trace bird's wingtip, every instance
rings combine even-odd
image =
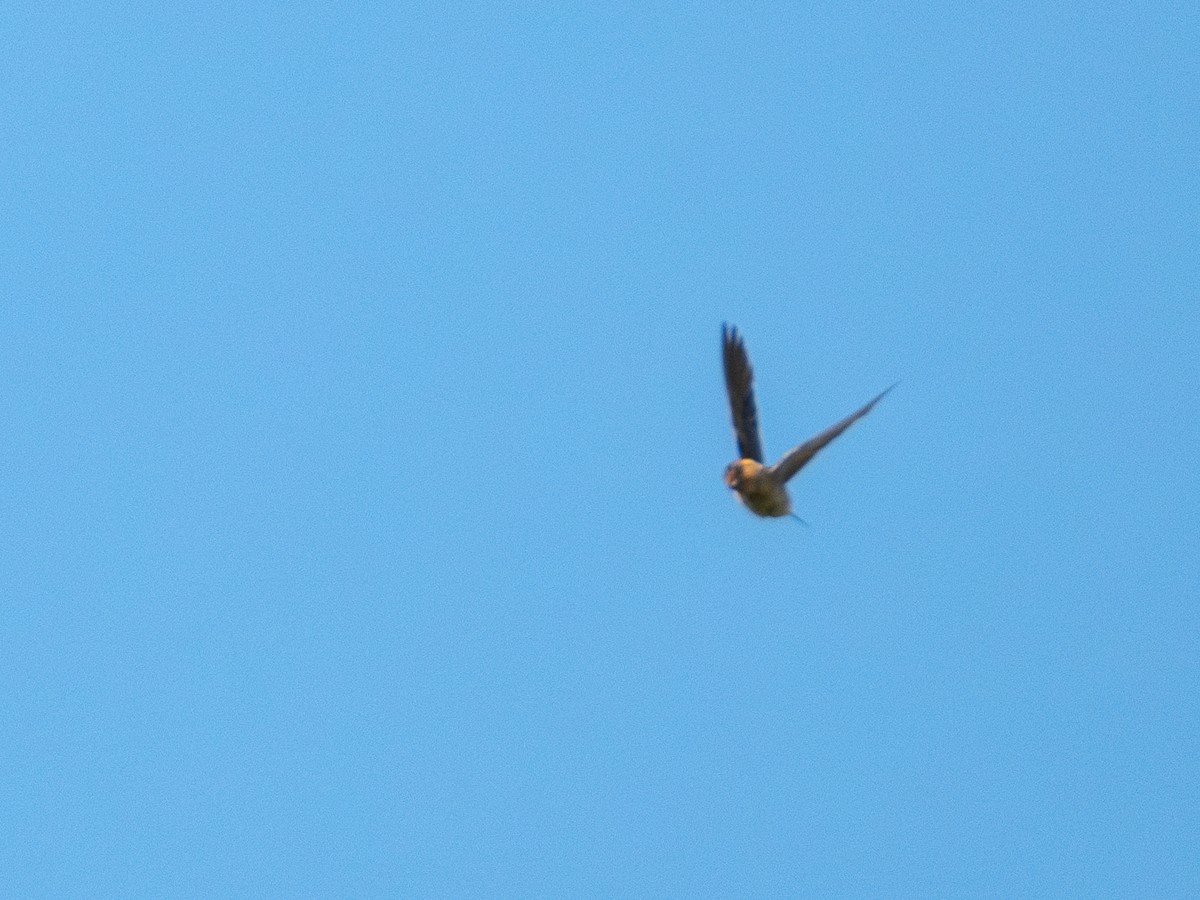
[[[872,405],[883,399],[887,395],[902,382],[898,380],[885,389],[872,401]]]

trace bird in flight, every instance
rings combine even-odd
[[[723,365],[735,436],[740,458],[728,466],[725,472],[725,483],[751,512],[762,517],[794,516],[785,484],[821,450],[872,409],[895,385],[888,388],[858,410],[819,434],[792,449],[771,467],[764,464],[752,384],[753,374],[743,340],[734,326],[722,325]]]

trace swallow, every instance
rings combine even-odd
[[[726,468],[724,477],[727,487],[736,492],[737,499],[752,512],[761,517],[795,517],[785,484],[821,450],[874,408],[877,403],[897,385],[892,385],[855,412],[791,450],[771,467],[764,464],[752,383],[753,375],[743,340],[734,326],[722,325],[722,349],[724,373],[736,441],[740,458]]]

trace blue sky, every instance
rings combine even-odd
[[[1198,480],[1200,28],[1178,5],[812,4],[290,4],[9,6],[4,15],[0,356],[1,567],[0,893],[29,897],[1196,896],[1200,889]],[[900,387],[792,482],[797,510],[812,526],[754,520],[720,481],[734,452],[718,361],[721,322],[742,328],[755,365],[766,452],[774,457],[900,379]]]

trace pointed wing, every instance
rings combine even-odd
[[[791,450],[768,470],[777,477],[781,483],[785,483],[813,458],[823,448],[839,436],[854,423],[871,411],[878,402],[897,385],[892,385],[861,408],[826,430]]]
[[[757,415],[752,386],[752,371],[742,339],[736,328],[722,324],[722,346],[724,373],[735,435],[740,457],[763,462],[763,456],[757,421]]]

